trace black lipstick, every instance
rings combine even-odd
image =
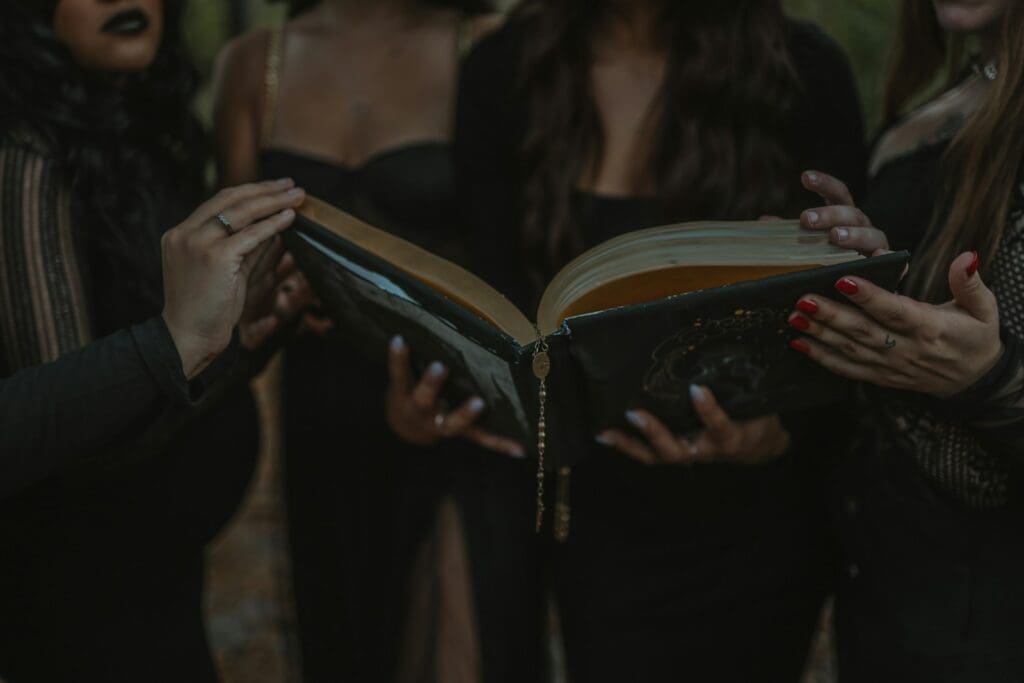
[[[137,35],[142,33],[150,26],[150,21],[146,13],[139,9],[134,8],[117,13],[103,25],[102,31],[106,33],[110,33],[118,35],[131,36]]]

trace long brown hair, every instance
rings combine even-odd
[[[907,291],[926,300],[938,302],[949,298],[946,272],[950,262],[961,252],[974,249],[980,252],[983,276],[995,257],[1008,221],[1019,171],[1024,157],[1024,2],[1011,0],[1004,16],[995,48],[996,77],[978,107],[951,143],[943,161],[943,184],[945,201],[938,206],[923,249],[917,256],[907,282]],[[939,77],[940,68],[950,65],[949,57],[956,59],[954,43],[944,41],[931,0],[904,0],[902,32],[906,41],[945,45],[945,60],[923,51],[919,62],[907,72],[918,72],[915,89],[910,79],[891,78],[889,90],[896,113],[918,92]],[[909,65],[915,62],[905,43],[902,57],[897,58],[896,69],[901,61]]]
[[[637,187],[654,188],[668,218],[753,218],[763,212],[785,213],[794,200],[791,178],[795,174],[786,143],[790,114],[801,87],[786,45],[784,20],[779,0],[730,0],[698,3],[666,0],[661,10],[662,39],[668,47],[668,62],[663,83],[647,119],[648,142]],[[603,155],[603,133],[591,87],[591,41],[594,29],[609,10],[610,0],[535,0],[522,3],[510,20],[528,22],[531,36],[523,55],[521,93],[529,111],[521,150],[525,181],[523,243],[529,264],[541,263],[551,271],[580,251],[583,242],[572,216],[572,195],[584,172],[597,167]]]

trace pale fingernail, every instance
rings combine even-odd
[[[526,452],[521,446],[517,445],[510,449],[510,456],[519,459],[526,459]]]
[[[689,392],[691,399],[695,402],[703,402],[705,399],[704,393],[701,388],[694,384],[689,385]]]
[[[817,224],[820,218],[818,213],[814,211],[808,211],[807,214],[808,222],[812,224]]]
[[[433,361],[429,366],[427,370],[428,374],[434,377],[438,377],[442,376],[445,372],[445,368],[443,364],[437,361]]]
[[[305,194],[304,190],[300,188],[293,188],[287,191],[287,198],[299,198]]]
[[[478,413],[482,411],[485,407],[485,403],[483,399],[479,397],[472,397],[468,403],[468,409],[474,413]]]
[[[396,335],[390,340],[390,350],[397,353],[402,351],[406,348],[404,338],[400,335]]]
[[[819,179],[819,175],[814,172],[808,172],[806,175],[807,180],[812,183],[817,183]]]
[[[835,231],[835,236],[837,241],[845,241],[849,236],[849,231],[845,229],[841,228],[837,228]]]
[[[290,209],[285,209],[280,214],[283,219],[290,219],[294,218],[295,214],[294,210]]]
[[[602,433],[595,436],[595,441],[599,444],[607,447],[611,447],[614,445],[612,439],[604,433]]]
[[[647,424],[646,420],[637,412],[632,410],[625,413],[626,417],[629,422],[635,427],[639,429],[645,428]]]

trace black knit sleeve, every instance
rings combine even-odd
[[[173,343],[161,319],[155,318],[145,323],[90,343],[51,362],[24,368],[0,380],[0,498],[38,481],[64,466],[115,447],[126,434],[136,433],[165,409],[169,399],[181,405],[189,405],[191,398]]]

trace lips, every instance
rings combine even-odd
[[[150,24],[150,20],[146,13],[139,9],[133,8],[118,13],[109,19],[102,27],[102,32],[125,36],[132,36],[140,34],[146,31]]]

